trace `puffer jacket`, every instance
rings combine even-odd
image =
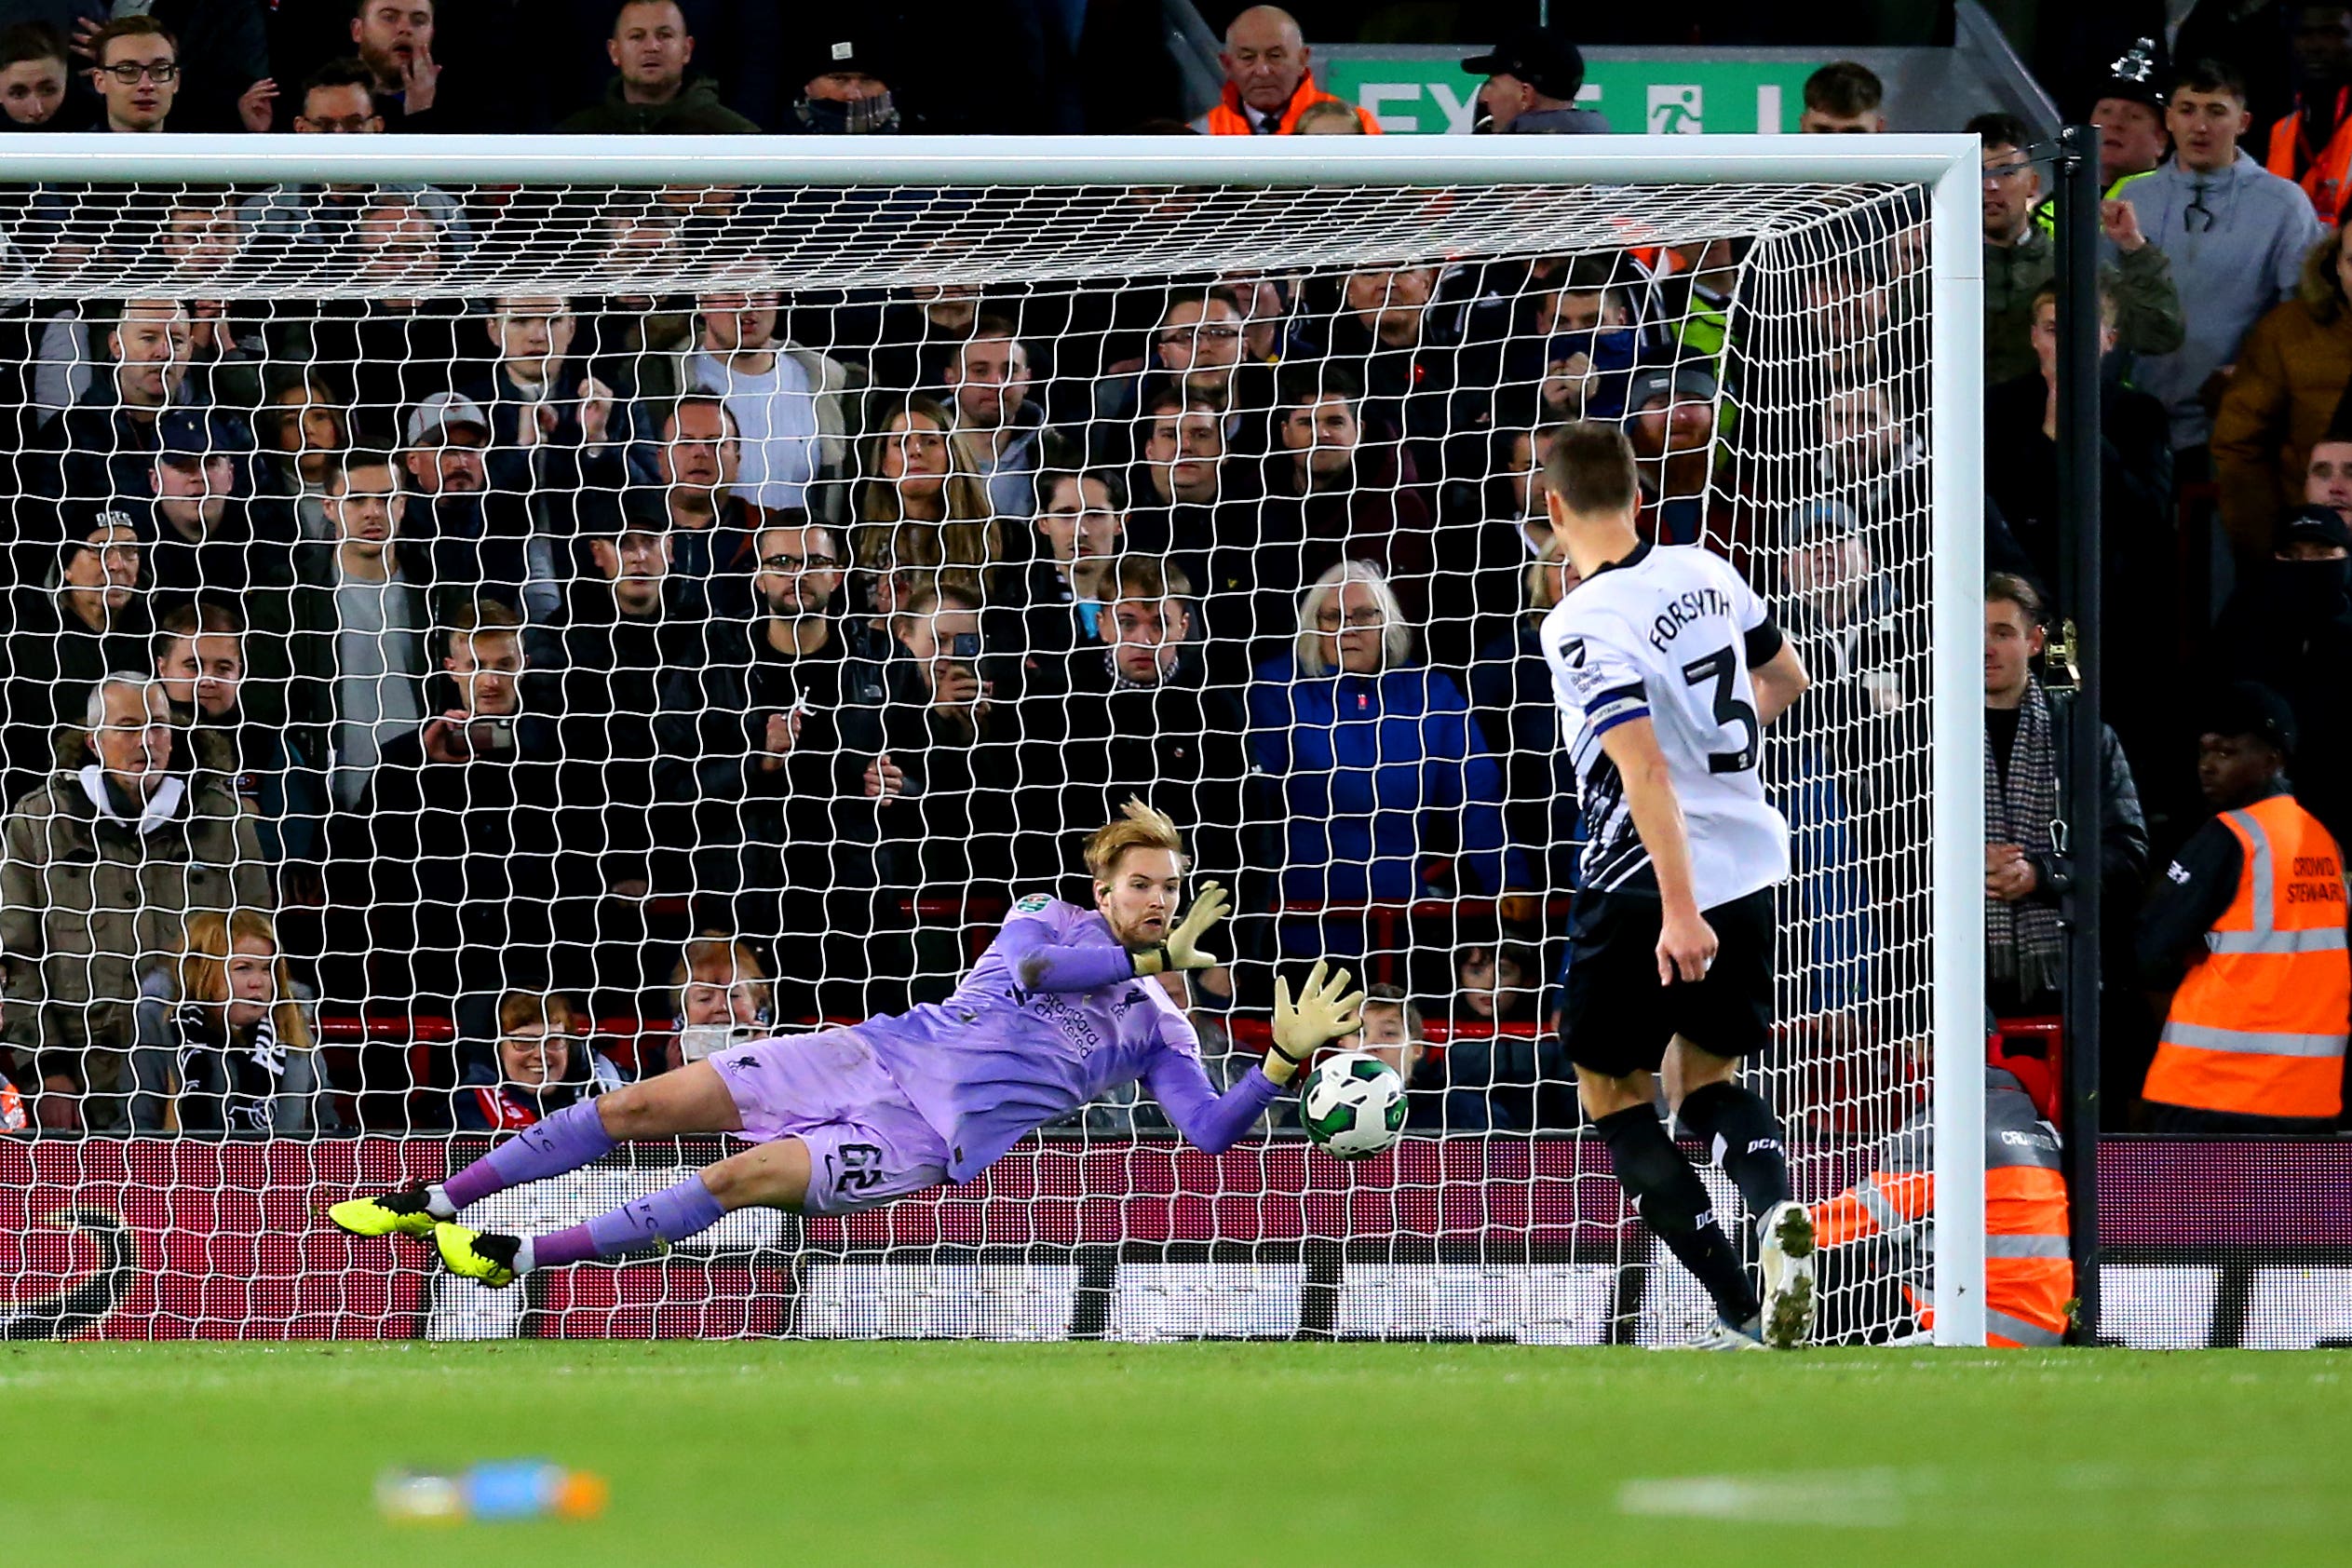
[[[2335,277],[2337,240],[2332,233],[2306,258],[2296,297],[2274,307],[2254,325],[2239,348],[2231,377],[2215,416],[2210,450],[2224,525],[2234,547],[2244,556],[2267,555],[2278,516],[2303,501],[2305,470],[2312,446],[2328,434],[2347,383],[2352,383],[2352,311]]]
[[[1258,765],[1278,790],[1289,837],[1282,887],[1286,899],[1314,900],[1406,900],[1441,891],[1449,882],[1464,893],[1494,895],[1529,885],[1521,852],[1505,842],[1502,774],[1460,690],[1447,674],[1419,666],[1394,667],[1377,675],[1307,673],[1291,657],[1263,665],[1250,694],[1252,750]],[[1451,878],[1437,874],[1435,862],[1452,858],[1457,868]]]
[[[272,909],[271,887],[253,819],[219,775],[199,774],[174,815],[141,832],[136,825],[101,816],[79,774],[61,772],[20,801],[5,823],[5,863],[0,865],[0,951],[7,959],[6,1040],[41,1054],[43,1073],[63,1072],[78,1079],[92,1097],[84,1108],[84,1125],[97,1130],[123,1126],[142,974],[181,949],[184,916],[198,910]]]

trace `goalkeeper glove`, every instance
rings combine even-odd
[[[1219,883],[1210,882],[1202,884],[1191,907],[1163,943],[1130,950],[1136,975],[1156,975],[1166,971],[1205,969],[1223,964],[1223,959],[1200,947],[1201,939],[1230,911],[1229,898]]]
[[[1287,981],[1277,976],[1272,1048],[1263,1070],[1276,1084],[1287,1084],[1315,1051],[1360,1029],[1359,1009],[1365,998],[1362,993],[1347,994],[1353,979],[1345,967],[1331,972],[1327,981],[1327,964],[1318,960],[1306,977],[1294,1006]]]

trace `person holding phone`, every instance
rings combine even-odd
[[[1021,739],[1015,703],[999,701],[987,668],[979,596],[952,584],[918,588],[889,623],[899,665],[909,672],[919,703],[893,706],[890,750],[925,780],[923,796],[895,830],[911,835],[904,862],[922,885],[1003,885],[1014,879],[1018,868],[1044,863],[1052,851],[1051,835],[1040,826],[1023,830],[1015,819],[1037,816],[1014,810],[1012,788],[1025,774],[1019,762]]]
[[[496,600],[462,606],[439,633],[444,702],[411,731],[387,741],[352,823],[330,831],[367,836],[365,845],[346,844],[330,858],[366,884],[343,889],[337,902],[368,910],[375,949],[402,955],[409,972],[380,971],[396,994],[406,990],[418,1005],[482,1014],[478,1037],[488,1038],[487,1015],[502,991],[548,988],[558,953],[594,941],[602,897],[601,797],[586,759],[565,759],[548,715],[527,712],[522,685],[526,667],[519,615]]]

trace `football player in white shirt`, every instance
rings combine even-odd
[[[1763,1099],[1736,1081],[1739,1059],[1768,1044],[1773,1011],[1774,885],[1789,875],[1788,825],[1765,798],[1759,772],[1762,731],[1807,687],[1807,675],[1764,604],[1726,561],[1698,547],[1644,544],[1635,526],[1640,499],[1631,448],[1615,426],[1582,422],[1562,428],[1546,465],[1551,524],[1584,581],[1548,615],[1542,628],[1588,831],[1561,1015],[1584,1108],[1609,1147],[1617,1179],[1644,1221],[1713,1296],[1721,1320],[1701,1345],[1727,1350],[1796,1346],[1809,1338],[1815,1311],[1812,1221],[1791,1196],[1780,1121]],[[1707,1189],[1654,1110],[1662,1070],[1669,1109],[1738,1188],[1756,1224],[1764,1290],[1752,1287],[1740,1248],[1717,1222]]]

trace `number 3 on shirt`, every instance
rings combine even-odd
[[[1737,664],[1735,651],[1728,646],[1683,667],[1686,682],[1695,688],[1711,681],[1714,685],[1712,715],[1719,725],[1738,725],[1745,737],[1736,750],[1710,752],[1708,758],[1710,774],[1733,773],[1753,769],[1757,764],[1757,750],[1761,729],[1753,708],[1737,696],[1735,684]]]

